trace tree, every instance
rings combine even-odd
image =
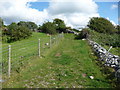
[[[27,22],[28,24],[28,28],[32,30],[32,31],[36,31],[38,27],[34,22]]]
[[[60,33],[63,32],[65,33],[66,31],[66,26],[63,20],[56,18],[56,20],[55,18],[53,22],[56,26],[57,33],[58,32]]]
[[[52,34],[56,34],[56,28],[55,24],[54,24],[51,22],[47,22],[43,24],[42,27],[42,32]]]
[[[28,27],[30,30],[35,31],[37,31],[35,30],[39,27],[33,22],[29,22],[22,21],[18,22],[18,25],[21,26]]]
[[[24,26],[20,26],[15,23],[11,23],[7,28],[8,28],[7,33],[5,33],[4,32],[3,37],[6,36],[7,36],[7,40],[3,40],[7,42],[11,42],[19,40],[24,39],[30,36],[31,36],[32,33],[31,30],[28,30],[30,29]],[[5,39],[6,39],[6,38],[5,37]]]
[[[116,30],[113,24],[108,20],[104,18],[100,17],[93,17],[89,22],[87,26],[91,29],[101,33],[107,33],[111,34],[115,32]]]

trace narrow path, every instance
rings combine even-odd
[[[29,87],[36,88],[77,88],[81,88],[100,87],[110,87],[109,83],[107,81],[100,71],[100,69],[95,63],[95,57],[90,53],[92,53],[91,50],[86,41],[76,40],[74,40],[74,36],[69,34],[70,35],[66,35],[64,40],[58,45],[54,46],[53,48],[48,51],[44,57],[40,59],[38,58],[34,59],[33,61],[28,64],[27,68],[23,68],[22,72],[19,74],[14,75],[14,78],[12,78],[7,82],[2,85],[5,87],[24,87],[31,88]],[[94,77],[94,79],[90,79],[90,75]]]

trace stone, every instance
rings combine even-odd
[[[94,77],[93,76],[89,76],[90,79],[94,79]]]
[[[50,43],[46,43],[44,44],[48,46],[49,44]]]

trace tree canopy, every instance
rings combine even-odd
[[[6,39],[2,41],[8,42],[11,42],[19,40],[24,39],[28,37],[32,34],[31,30],[28,30],[30,29],[24,26],[20,26],[13,22],[13,24],[12,22],[9,26],[8,24],[7,30],[3,30],[2,35],[3,33],[3,39]],[[4,38],[5,37],[7,38]]]
[[[61,33],[62,32],[66,32],[66,26],[63,20],[57,18],[53,20],[53,22],[56,26],[56,28],[57,32]]]
[[[30,30],[35,31],[36,28],[37,30],[38,26],[33,22],[29,22],[22,21],[18,22],[18,25],[21,26],[28,27]]]
[[[56,28],[55,24],[54,24],[51,22],[45,22],[44,24],[43,22],[42,28],[42,32],[52,34],[56,34]]]
[[[91,19],[88,24],[87,26],[91,29],[101,33],[110,33],[111,34],[115,32],[116,30],[113,24],[108,20],[104,18],[100,17],[95,17],[91,18]]]

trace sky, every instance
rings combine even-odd
[[[106,0],[106,2],[102,0],[1,0],[0,3],[0,16],[4,21],[5,24],[8,25],[13,22],[26,21],[30,21],[34,22],[38,25],[42,25],[45,21],[51,21],[56,18],[60,18],[60,19],[64,20],[67,26],[71,26],[72,28],[76,28],[85,27],[88,23],[90,19],[90,18],[95,17],[103,17],[111,21],[114,25],[118,24],[118,20],[120,21],[120,17],[118,18],[119,12],[118,12],[120,9],[118,11],[118,9],[120,6],[118,2],[118,0]]]

